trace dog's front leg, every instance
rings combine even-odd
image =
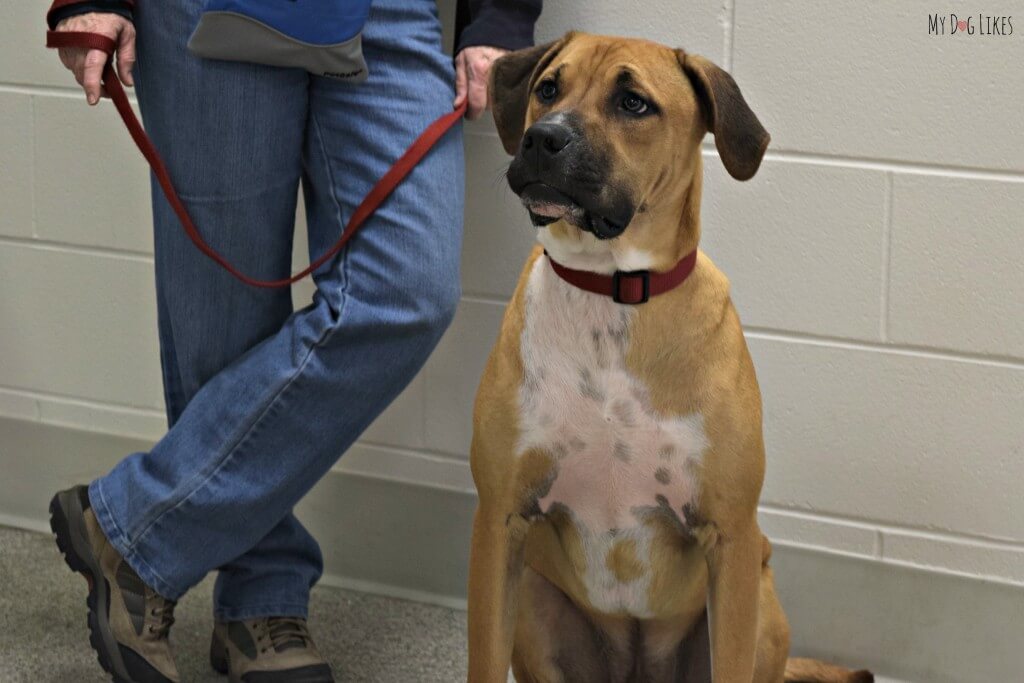
[[[482,500],[475,514],[471,545],[470,570],[468,596],[469,666],[468,683],[506,683],[511,660],[516,619],[519,586],[523,565],[523,549],[528,523],[522,516],[487,504]]]
[[[712,677],[714,683],[750,683],[753,679],[756,654],[761,563],[761,535],[755,520],[751,521],[738,532],[720,533],[708,554],[709,582],[708,611],[711,647]]]

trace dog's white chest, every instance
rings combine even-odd
[[[530,449],[546,449],[557,461],[549,488],[541,493],[537,504],[544,515],[557,508],[569,515],[577,527],[586,558],[585,584],[595,607],[643,616],[647,609],[647,556],[651,533],[651,516],[660,516],[683,527],[698,490],[697,473],[706,441],[700,415],[677,417],[658,414],[650,404],[647,387],[627,370],[625,361],[634,309],[579,291],[557,277],[544,257],[536,260],[527,285],[522,350],[525,378],[520,393],[520,453]],[[623,542],[628,542],[630,572],[615,571]]]

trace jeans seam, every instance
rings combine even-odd
[[[133,547],[126,542],[128,538],[112,514],[100,479],[95,482],[95,488],[99,496],[99,501],[91,501],[98,522],[107,540],[129,565],[142,577],[144,582],[162,596],[175,600],[184,591],[178,591]],[[106,529],[105,521],[111,530]]]
[[[97,480],[95,488],[99,494],[99,499],[98,504],[90,500],[90,502],[95,509],[99,511],[98,518],[104,518],[108,519],[110,526],[113,528],[114,534],[108,535],[108,541],[114,544],[114,538],[111,536],[115,536],[125,545],[123,541],[127,539],[127,535],[113,516],[109,514],[109,506],[100,480]]]
[[[332,167],[329,161],[325,139],[319,119],[314,106],[310,106],[309,116],[313,126],[324,162],[324,171],[327,177],[328,185],[331,189],[331,199],[336,211],[336,220],[343,233],[346,225],[343,216],[343,210],[335,190],[337,187]],[[339,255],[340,265],[339,271],[342,275],[342,288],[346,287],[348,282],[347,261],[348,244],[345,245],[343,254]]]

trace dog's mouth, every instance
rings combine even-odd
[[[518,193],[522,202],[528,211],[533,225],[541,227],[563,220],[581,229],[592,233],[599,239],[609,239],[620,236],[626,226],[615,222],[583,207],[570,196],[551,186],[540,182],[535,182],[527,185]]]

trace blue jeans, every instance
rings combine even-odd
[[[153,189],[158,317],[169,432],[149,451],[129,456],[89,487],[90,498],[104,533],[146,583],[166,597],[176,599],[216,568],[215,615],[219,620],[306,615],[310,588],[323,572],[319,546],[292,513],[292,508],[417,373],[451,320],[458,300],[464,177],[461,130],[455,129],[439,143],[335,259],[317,272],[314,303],[294,312],[288,290],[255,290],[236,281],[192,247],[156,185]],[[138,93],[144,121],[196,223],[212,245],[249,275],[278,279],[289,274],[296,202],[300,179],[307,213],[311,258],[337,240],[354,207],[425,126],[453,107],[453,69],[441,46],[441,29],[433,0],[375,0],[364,38],[371,78],[358,86],[312,76],[303,71],[196,59],[184,48],[203,4],[200,0],[165,0],[138,5]]]

